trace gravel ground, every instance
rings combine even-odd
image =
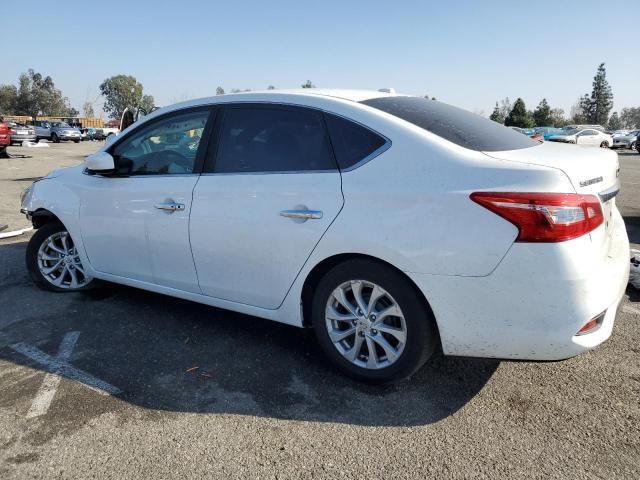
[[[640,478],[640,368],[637,332],[640,319],[640,291],[629,289],[610,340],[595,350],[564,362],[538,363],[438,357],[409,381],[388,388],[357,384],[326,367],[310,332],[125,287],[112,286],[92,294],[52,294],[36,290],[26,276],[23,260],[28,235],[0,243],[0,478],[402,478]],[[10,149],[32,155],[30,159],[0,160],[0,221],[18,229],[27,225],[15,211],[19,189],[57,165],[75,164],[98,145],[59,144],[47,149]],[[80,332],[70,363],[122,390],[117,396],[101,395],[74,380],[63,378],[45,415],[28,418],[32,402],[45,377],[44,368],[8,346],[22,341],[54,357],[65,333]],[[621,157],[623,190],[618,199],[634,243],[640,240],[640,154],[623,151]]]

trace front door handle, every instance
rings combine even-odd
[[[166,203],[162,203],[156,204],[153,206],[157,209],[158,209],[170,212],[179,211],[184,211],[185,209],[185,205],[183,204],[172,202],[164,202]]]
[[[280,212],[280,216],[295,219],[300,219],[304,220],[313,219],[320,219],[324,216],[322,211],[315,210],[297,209],[291,210],[284,210]]]

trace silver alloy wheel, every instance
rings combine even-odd
[[[340,285],[331,294],[326,304],[325,323],[329,336],[334,346],[342,356],[356,366],[369,369],[381,369],[389,366],[400,358],[407,342],[407,329],[405,319],[399,306],[391,295],[373,282],[362,280],[351,280]]]
[[[38,267],[43,277],[53,285],[62,289],[77,289],[86,285],[93,279],[86,274],[69,233],[65,231],[61,231],[53,234],[45,239],[40,246],[37,256]]]

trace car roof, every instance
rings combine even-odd
[[[163,107],[153,112],[167,112],[187,107],[211,104],[232,102],[237,98],[238,101],[248,102],[255,101],[268,101],[270,97],[278,98],[277,102],[286,99],[300,99],[318,97],[323,97],[336,99],[344,101],[359,102],[366,100],[383,97],[398,96],[407,96],[397,94],[391,89],[391,93],[385,91],[365,90],[333,89],[327,89],[309,88],[307,89],[280,89],[237,92],[195,99],[190,100]]]

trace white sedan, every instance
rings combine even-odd
[[[612,136],[596,129],[570,129],[565,131],[563,134],[551,136],[547,141],[575,144],[605,148],[611,148],[613,145],[613,140]]]
[[[76,291],[97,286],[99,281],[114,282],[302,327],[312,327],[329,360],[345,373],[366,381],[389,382],[411,376],[439,347],[446,355],[543,360],[565,359],[595,347],[609,337],[628,278],[629,246],[624,224],[616,205],[618,165],[614,152],[537,142],[485,118],[436,101],[384,92],[304,90],[232,94],[191,101],[160,109],[134,124],[79,166],[55,171],[25,190],[21,207],[37,229],[27,248],[27,266],[35,284],[52,291]]]

